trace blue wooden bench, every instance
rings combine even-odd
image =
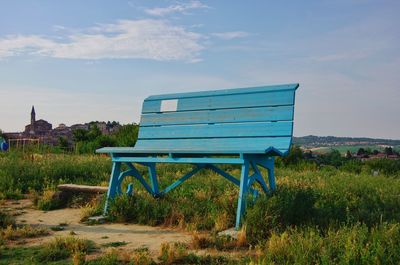
[[[125,177],[131,176],[137,179],[152,196],[160,197],[178,186],[202,169],[210,169],[240,187],[236,217],[236,229],[240,227],[240,222],[246,206],[246,199],[248,192],[257,196],[257,189],[252,185],[257,182],[265,193],[275,190],[274,163],[274,156],[285,156],[290,148],[292,139],[295,95],[298,84],[280,85],[210,91],[150,96],[144,100],[137,143],[134,147],[109,147],[98,149],[97,153],[107,153],[111,154],[113,164],[104,213],[106,214],[109,203],[115,196],[123,194],[121,183]],[[156,168],[156,163],[190,163],[195,168],[163,190],[159,189]],[[239,180],[217,166],[220,164],[234,164],[241,165],[241,175]],[[148,168],[149,183],[135,167],[135,163]],[[265,181],[259,167],[267,169],[269,186]],[[133,185],[129,184],[125,193],[132,194]],[[128,170],[121,172],[121,164],[127,164]],[[253,174],[249,174],[251,167]]]

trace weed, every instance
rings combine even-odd
[[[10,225],[5,229],[0,230],[0,235],[1,239],[6,240],[15,240],[23,238],[29,238],[43,236],[50,234],[47,228],[38,226],[39,227],[28,226],[30,225],[25,225],[18,227],[14,227]]]
[[[43,262],[59,260],[65,259],[77,253],[81,253],[86,254],[91,252],[95,250],[95,244],[91,241],[69,236],[70,237],[57,237],[43,246],[37,256],[38,261]]]
[[[15,225],[15,218],[8,213],[3,210],[0,209],[0,228],[5,228],[11,225],[11,226]]]
[[[45,190],[43,193],[43,195],[37,199],[37,208],[41,210],[46,211],[53,210],[59,208],[61,204],[60,200],[58,199],[56,195],[56,191],[52,190]]]

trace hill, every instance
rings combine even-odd
[[[316,147],[342,146],[346,145],[347,146],[400,146],[400,140],[386,139],[373,138],[359,137],[346,137],[324,136],[318,136],[311,135],[307,136],[299,137],[294,137],[293,142],[294,144],[309,148]]]

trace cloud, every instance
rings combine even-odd
[[[16,56],[22,54],[38,55],[56,58],[75,59],[88,59],[92,60],[101,59],[149,59],[161,61],[175,61],[179,60],[191,62],[199,60],[199,54],[204,48],[201,42],[203,35],[189,31],[182,27],[172,25],[164,20],[152,20],[120,20],[113,24],[101,24],[95,27],[79,32],[68,33],[64,36],[52,38],[35,35],[26,36],[24,35],[15,35],[6,37],[0,39],[0,58],[5,57]]]
[[[218,38],[225,40],[229,40],[239,38],[247,37],[249,34],[249,33],[241,31],[234,31],[230,32],[226,32],[212,33],[212,35]]]
[[[165,7],[161,7],[145,9],[145,12],[150,15],[157,16],[163,16],[168,15],[174,13],[187,13],[187,11],[197,9],[203,9],[208,8],[210,7],[206,5],[200,2],[200,1],[195,0],[187,3],[182,3]]]

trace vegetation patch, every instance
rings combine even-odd
[[[36,258],[38,261],[43,262],[62,260],[72,256],[78,253],[86,254],[92,252],[96,250],[95,244],[91,241],[77,238],[75,237],[69,236],[67,237],[56,237],[51,241],[43,245],[39,252],[37,253]]]
[[[7,228],[3,229],[0,230],[0,238],[3,240],[14,240],[26,238],[30,238],[44,236],[49,235],[49,231],[47,228],[38,226],[34,227],[34,226],[27,225],[19,226],[15,227],[11,225],[10,224]]]
[[[333,264],[339,263],[352,264],[399,264],[400,236],[399,232],[400,208],[399,192],[400,188],[400,161],[381,159],[366,161],[345,158],[335,151],[322,156],[318,161],[307,160],[301,150],[294,148],[288,157],[276,160],[277,190],[271,194],[261,194],[255,203],[248,203],[244,223],[245,229],[238,239],[216,236],[218,232],[234,226],[238,188],[210,171],[204,169],[180,187],[158,199],[151,197],[135,179],[127,177],[122,184],[123,191],[131,181],[134,187],[134,195],[117,197],[110,204],[108,215],[110,221],[177,227],[196,232],[189,247],[196,249],[212,249],[224,251],[249,251],[253,254],[248,259],[238,260],[234,262],[262,264],[266,263],[279,264]],[[52,209],[51,194],[58,183],[105,185],[110,175],[110,159],[106,157],[86,155],[45,155],[32,157],[17,153],[0,154],[0,192],[7,192],[13,189],[37,194],[43,209]],[[162,248],[160,260],[163,264],[230,264],[231,259],[223,257],[196,257],[187,246],[171,244]],[[192,168],[188,165],[169,164],[157,166],[161,189],[181,177]],[[133,260],[146,260],[146,251],[135,253],[110,253],[91,264],[129,263]],[[87,251],[71,251],[60,243],[55,247],[44,246],[45,250],[51,248],[57,254],[42,263],[62,257],[82,262]],[[82,220],[102,212],[105,202],[92,200],[82,208]],[[0,211],[0,225],[5,231],[10,224],[15,231],[15,223],[9,214]],[[233,165],[224,165],[223,169],[236,177],[240,177],[240,167]],[[147,169],[139,166],[138,170],[144,175],[148,174]]]

